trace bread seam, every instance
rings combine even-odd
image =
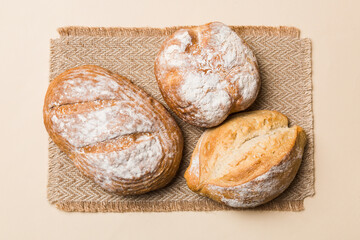
[[[234,151],[241,151],[244,145],[250,141],[254,140],[258,138],[267,137],[273,135],[273,134],[282,130],[289,130],[292,128],[284,127],[277,127],[279,128],[271,129],[264,134],[262,135],[258,134],[250,138],[251,139],[246,139],[240,146],[235,149],[232,150]],[[205,185],[210,183],[208,182],[210,182],[220,178],[219,177],[213,178],[215,177],[211,178],[214,172],[213,170],[209,175],[209,178],[207,178],[205,183],[202,184]],[[246,182],[240,183],[243,184],[244,184],[251,181],[259,176],[260,176],[264,173],[259,174],[261,175],[256,175],[254,176]],[[281,159],[280,162],[276,164],[270,166],[266,171],[270,170],[271,168],[275,166],[281,162]],[[240,163],[246,160],[244,159],[243,159],[238,162],[236,166],[240,164],[242,164]],[[217,162],[222,160],[224,158],[221,158],[216,161],[215,165],[215,167]],[[295,143],[295,140],[294,143],[292,147],[294,147]],[[201,186],[201,190],[203,187],[204,186]],[[232,186],[228,186],[226,187],[230,187]],[[222,171],[226,172],[225,170]]]

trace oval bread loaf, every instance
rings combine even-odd
[[[50,83],[45,99],[43,111],[45,126],[51,138],[73,161],[76,167],[84,174],[93,180],[103,188],[108,191],[124,195],[145,193],[165,186],[174,176],[179,166],[182,154],[183,140],[181,132],[175,121],[162,105],[124,77],[97,66],[88,65],[70,69],[61,74]]]
[[[254,207],[272,200],[285,190],[293,180],[300,166],[306,139],[304,131],[298,126],[288,127],[288,120],[286,116],[275,111],[260,110],[235,115],[217,128],[206,130],[199,140],[194,150],[189,167],[186,171],[185,176],[188,185],[191,190],[232,207]]]
[[[220,22],[213,22],[202,26],[180,29],[164,41],[155,61],[155,73],[161,93],[169,107],[183,120],[193,125],[201,127],[214,127],[224,121],[229,114],[244,110],[254,102],[260,89],[260,79],[257,62],[254,54],[247,44],[231,28]]]

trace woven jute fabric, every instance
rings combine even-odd
[[[300,39],[300,33],[298,29],[289,27],[254,27],[234,26],[233,28],[252,48],[258,60],[262,83],[260,95],[256,101],[249,110],[262,109],[277,110],[288,116],[291,124],[296,124],[304,128],[307,135],[308,141],[300,169],[294,181],[286,191],[274,200],[251,210],[279,210],[298,211],[303,210],[303,199],[314,194],[314,159],[312,95],[311,64],[311,41],[307,39]],[[178,211],[204,211],[233,209],[196,194],[189,190],[183,176],[188,165],[194,146],[204,129],[192,126],[180,120],[169,110],[175,118],[183,132],[185,145],[182,162],[176,178],[165,188],[143,195],[125,197],[106,192],[79,172],[68,157],[49,139],[49,163],[48,196],[49,201],[61,210],[70,211],[97,212]],[[128,78],[168,108],[162,98],[158,88],[154,74],[154,60],[161,44],[167,37],[180,27],[175,27],[162,29],[152,28],[106,28],[67,27],[59,29],[60,37],[51,41],[50,80],[69,68],[90,64],[98,65]]]

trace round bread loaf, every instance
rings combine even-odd
[[[185,174],[186,181],[191,190],[232,207],[254,207],[265,203],[275,198],[286,189],[295,177],[300,165],[306,140],[305,134],[301,127],[295,126],[289,128],[287,117],[275,111],[260,110],[251,112],[237,114],[218,127],[205,131],[199,140],[192,155],[191,162]]]
[[[43,111],[45,126],[51,138],[59,147],[64,152],[72,159],[76,167],[84,174],[93,180],[105,190],[123,195],[140,194],[163,187],[173,178],[179,166],[182,154],[183,140],[181,132],[175,121],[162,105],[128,80],[101,67],[88,65],[70,69],[61,74],[50,83],[45,99]]]
[[[193,125],[201,127],[211,127],[216,126],[223,122],[229,114],[245,110],[256,100],[260,87],[260,80],[256,58],[252,51],[245,42],[230,27],[218,22],[214,22],[202,26],[180,29],[164,41],[155,61],[155,73],[159,87],[164,99],[170,108],[183,120]]]

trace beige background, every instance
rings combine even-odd
[[[38,0],[24,1],[10,1],[0,0],[0,110],[1,114],[0,135],[1,156],[0,179],[0,239],[172,239],[241,239],[360,239],[360,161],[359,157],[360,87],[360,19],[359,15],[360,1],[316,1],[312,0],[292,1],[258,1],[254,0],[240,1],[208,1],[182,0],[177,3],[170,1],[114,1],[76,0],[42,1]],[[100,214],[65,213],[49,205],[46,199],[47,161],[47,135],[42,123],[42,104],[48,81],[49,39],[57,36],[56,27],[70,25],[101,26],[146,26],[159,27],[177,25],[196,25],[216,20],[221,21],[230,25],[281,25],[296,26],[302,30],[302,37],[310,37],[313,42],[313,69],[315,128],[316,196],[305,201],[305,211],[299,213],[283,212],[255,212],[251,211],[148,213]]]

